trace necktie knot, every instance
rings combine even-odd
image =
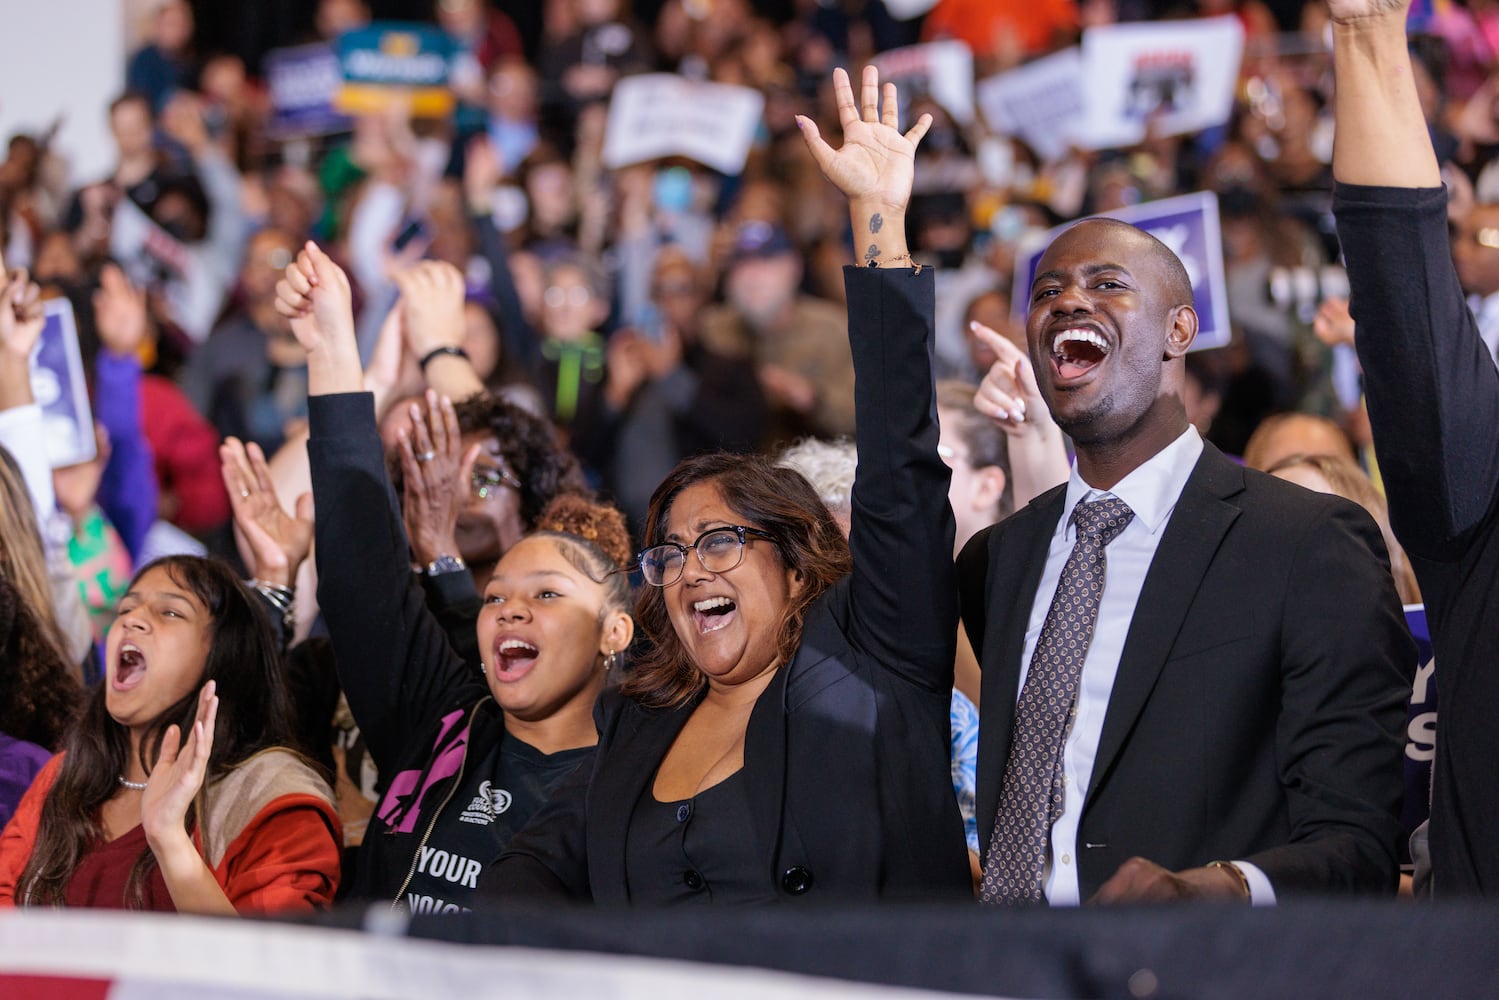
[[[1073,512],[1072,519],[1079,536],[1096,537],[1100,539],[1100,544],[1106,546],[1133,520],[1134,513],[1124,502],[1115,496],[1099,500],[1077,504]]]

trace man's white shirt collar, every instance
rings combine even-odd
[[[1072,513],[1078,502],[1112,496],[1125,502],[1142,525],[1153,535],[1164,526],[1204,448],[1203,440],[1190,423],[1182,434],[1108,490],[1098,490],[1088,485],[1081,477],[1075,463],[1070,476],[1065,499],[1062,524],[1069,539],[1076,531],[1070,522]]]

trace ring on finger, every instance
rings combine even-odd
[[[435,450],[428,450],[417,454],[415,457],[417,462],[424,463],[433,460],[436,456]]]

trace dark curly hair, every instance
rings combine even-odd
[[[83,689],[76,670],[64,660],[46,634],[39,617],[9,580],[0,574],[0,692],[0,732],[54,750],[58,749],[66,730],[82,709]]]
[[[612,610],[629,611],[630,585],[626,569],[632,557],[629,535],[623,514],[615,507],[593,501],[582,495],[567,493],[555,498],[542,513],[529,537],[549,538],[557,541],[565,558],[590,579],[604,586],[608,598],[604,613]]]
[[[835,520],[807,480],[799,472],[775,466],[766,456],[721,452],[684,459],[667,477],[652,495],[646,522],[646,547],[664,542],[672,505],[683,490],[699,483],[714,483],[728,507],[745,523],[769,533],[784,565],[801,573],[803,587],[787,605],[776,628],[776,657],[782,664],[789,663],[800,643],[806,611],[813,602],[853,568],[849,546]],[[634,615],[650,645],[621,686],[622,692],[648,705],[659,707],[680,705],[691,699],[707,681],[690,659],[671,622],[662,587],[642,587]]]

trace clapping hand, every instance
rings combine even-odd
[[[208,681],[200,692],[194,724],[185,742],[177,724],[169,726],[162,738],[159,756],[150,774],[141,801],[141,822],[149,844],[165,869],[167,862],[163,855],[193,849],[185,824],[187,812],[203,785],[214,740],[215,722],[219,705],[215,681]]]
[[[242,555],[254,578],[283,587],[293,587],[300,566],[310,551],[314,532],[312,495],[306,492],[297,498],[295,516],[288,515],[279,502],[267,462],[261,448],[253,442],[247,446],[231,436],[220,445],[221,474],[233,508],[235,537]]]
[[[425,410],[414,401],[409,407],[410,425],[398,431],[403,474],[403,516],[415,561],[423,567],[442,555],[457,556],[456,528],[459,517],[469,500],[473,471],[480,449],[478,444],[463,447],[457,418],[451,399],[428,389]]]

